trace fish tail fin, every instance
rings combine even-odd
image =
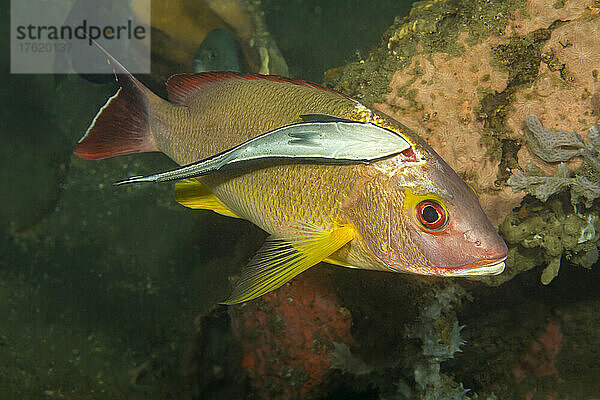
[[[85,159],[101,159],[126,154],[142,152],[159,151],[151,131],[150,120],[150,113],[152,108],[161,102],[167,102],[155,94],[128,71],[116,60],[100,46],[96,44],[107,57],[109,62],[114,68],[116,79],[120,86],[116,94],[109,98],[107,102],[99,111],[88,128],[84,136],[80,139],[75,148],[74,154]]]

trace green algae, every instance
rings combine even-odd
[[[511,248],[510,261],[507,265],[507,274],[501,280],[506,281],[516,274],[529,269],[537,265],[543,264],[547,266],[542,275],[542,283],[547,284],[558,274],[558,270],[563,260],[575,265],[589,269],[597,261],[599,237],[596,233],[600,228],[600,210],[596,207],[592,207],[584,212],[574,213],[568,193],[562,193],[553,197],[545,203],[527,196],[518,210],[509,215],[500,226],[500,232]],[[491,280],[499,282],[498,279]]]
[[[509,74],[509,80],[508,87],[513,89],[520,85],[531,85],[539,74],[539,66],[542,60],[542,49],[544,45],[550,37],[552,30],[559,26],[559,24],[554,24],[546,29],[539,29],[524,36],[518,36],[511,38],[507,44],[502,44],[493,48],[494,59],[498,65],[506,69]]]
[[[389,83],[396,71],[403,70],[410,65],[413,55],[420,53],[427,54],[444,53],[450,56],[458,56],[464,53],[464,46],[458,39],[462,31],[467,33],[467,44],[472,45],[491,35],[500,36],[504,34],[510,13],[518,9],[524,12],[524,0],[503,1],[499,0],[429,0],[415,3],[408,16],[398,17],[384,35],[384,43],[372,52],[367,59],[351,63],[345,66],[328,71],[324,79],[326,85],[370,104],[382,101],[385,95],[390,92]]]
[[[521,145],[519,141],[508,139],[507,135],[511,133],[506,124],[506,118],[515,99],[515,91],[520,88],[531,86],[539,75],[539,67],[542,61],[549,63],[555,62],[554,59],[549,59],[542,52],[543,47],[550,37],[552,31],[563,23],[558,22],[545,29],[539,29],[527,35],[513,37],[505,44],[498,45],[492,49],[494,63],[500,68],[507,70],[509,74],[507,87],[501,92],[491,92],[482,96],[478,113],[478,118],[483,123],[485,131],[481,139],[482,143],[488,148],[488,155],[495,159],[501,160],[496,185],[501,187],[510,176],[510,169],[517,167],[516,155]]]

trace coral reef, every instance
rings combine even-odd
[[[326,82],[338,89],[361,98],[409,126],[426,139],[454,169],[476,189],[485,210],[494,224],[498,225],[511,210],[518,205],[522,197],[503,186],[499,170],[506,167],[504,160],[511,166],[516,166],[515,156],[519,148],[511,149],[511,142],[504,143],[503,121],[497,122],[505,115],[511,85],[515,85],[510,74],[525,75],[513,68],[507,69],[498,59],[497,49],[510,43],[505,32],[511,12],[521,7],[523,2],[438,1],[416,2],[409,16],[397,19],[386,35],[385,47],[376,51],[363,63],[349,65],[344,71],[337,71],[326,75]],[[519,47],[514,46],[505,59],[529,59],[530,54],[524,51],[532,47],[524,44]],[[535,44],[534,49],[540,47],[544,38],[527,37],[523,42]],[[533,73],[537,73],[538,61]],[[385,84],[381,82],[387,76]]]
[[[562,258],[588,268],[596,259],[596,238],[573,244],[571,238],[581,236],[581,231],[594,226],[598,213],[591,201],[600,195],[596,182],[599,175],[596,125],[600,112],[599,72],[600,44],[596,38],[600,25],[600,16],[593,2],[568,0],[552,3],[546,0],[510,1],[493,1],[430,0],[415,3],[409,15],[398,19],[384,36],[384,44],[364,60],[326,74],[326,84],[352,95],[356,95],[410,127],[427,140],[434,148],[478,193],[482,206],[494,224],[500,227],[511,247],[506,272],[498,277],[477,279],[492,284],[499,284],[539,264],[548,265],[542,281],[550,282]],[[585,202],[586,210],[567,208],[559,213],[550,207],[534,207],[530,202],[521,206],[525,192],[511,189],[526,188],[543,201],[555,191],[570,190],[573,203]],[[550,240],[549,222],[537,226],[526,221],[535,211],[552,217],[551,221],[570,221],[566,227],[551,229],[555,239]],[[558,130],[565,127],[576,130],[580,135]],[[542,256],[529,255],[535,249],[542,249]],[[556,162],[564,161],[568,170]]]
[[[586,12],[586,2],[577,0],[562,1],[551,2],[547,0],[527,0],[526,9],[516,9],[512,12],[507,29],[507,34],[515,33],[520,35],[524,35],[535,30],[546,28],[556,21],[561,20],[566,21],[576,19]]]
[[[415,3],[409,16],[398,19],[388,32],[385,47],[375,51],[362,63],[351,64],[343,70],[335,70],[326,75],[326,82],[336,88],[374,103],[378,107],[414,129],[428,140],[436,149],[480,194],[482,205],[497,226],[522,199],[522,195],[513,193],[504,185],[513,168],[526,165],[520,160],[528,155],[522,150],[523,132],[522,123],[535,107],[536,114],[555,112],[555,117],[562,114],[581,119],[588,115],[593,91],[595,57],[600,53],[592,31],[598,28],[598,20],[582,2],[567,1],[561,6],[553,7],[542,1],[514,2],[473,2],[432,0]],[[557,109],[571,102],[574,112],[567,113]],[[384,74],[390,84],[381,83]],[[531,93],[539,86],[543,93]],[[565,81],[560,74],[571,77]],[[531,110],[525,115],[521,115],[524,110]]]
[[[560,324],[560,320],[553,320],[548,323],[543,334],[532,342],[530,347],[526,353],[521,356],[518,363],[510,370],[518,384],[530,373],[539,378],[546,376],[555,376],[559,381],[563,381],[559,376],[556,366],[556,359],[563,347],[563,343],[564,335],[561,331]]]
[[[600,42],[596,39],[600,24],[597,2],[568,0],[487,1],[429,0],[414,3],[410,16],[398,18],[384,36],[382,44],[366,58],[324,74],[326,84],[374,106],[415,130],[477,191],[484,209],[510,245],[506,271],[498,276],[478,279],[492,286],[506,283],[517,275],[540,265],[546,266],[541,275],[542,284],[549,284],[563,267],[562,276],[586,277],[597,272],[589,270],[598,260],[600,212],[594,198],[598,197],[598,119],[600,115]],[[568,340],[559,340],[566,322],[548,325],[544,334],[530,337],[527,329],[540,328],[557,319],[545,308],[532,308],[519,319],[526,328],[511,325],[511,317],[523,303],[515,301],[514,310],[503,304],[516,292],[537,289],[526,301],[539,301],[551,288],[539,288],[537,273],[525,274],[501,288],[480,288],[480,295],[492,291],[503,300],[490,299],[473,323],[479,325],[470,332],[472,346],[465,347],[469,360],[421,355],[415,358],[413,350],[405,349],[404,354],[411,362],[401,374],[396,371],[397,393],[385,392],[385,398],[443,398],[439,393],[460,398],[468,396],[456,381],[492,397],[492,390],[503,398],[556,398],[582,392],[572,386],[558,384],[552,365],[566,382],[561,368],[561,357],[570,357],[560,347],[566,348]],[[419,323],[408,328],[411,336],[420,338],[423,352],[434,354],[450,348],[448,338],[453,336],[459,344],[461,334],[456,317],[437,318],[437,325],[427,315],[436,302],[421,304]],[[495,328],[480,334],[482,315],[498,307],[505,311],[489,313]],[[514,386],[512,372],[519,369],[525,378]],[[461,374],[463,363],[476,363],[470,374]],[[577,293],[578,284],[574,283],[564,293]],[[358,325],[360,312],[349,306]],[[423,301],[423,297],[411,292],[412,301]],[[586,390],[588,397],[596,398],[598,391]],[[553,282],[553,287],[566,284],[564,278]],[[444,375],[449,364],[455,377]],[[368,335],[354,335],[363,344]],[[580,382],[584,380],[573,375],[570,382]],[[577,265],[585,268],[566,269],[567,265]],[[524,188],[534,196],[525,196]]]
[[[489,147],[481,140],[472,140],[478,132],[483,133],[482,121],[478,119],[477,114],[482,93],[499,92],[504,91],[508,83],[508,73],[496,70],[492,63],[493,54],[490,49],[500,42],[495,38],[490,38],[464,50],[464,57],[455,57],[448,59],[445,53],[414,55],[408,69],[396,72],[390,84],[395,90],[388,95],[385,103],[377,103],[377,107],[421,133],[444,159],[475,188],[487,213],[495,224],[499,223],[505,214],[518,204],[522,196],[516,196],[506,189],[499,190],[495,184],[501,159],[498,154],[492,155]],[[469,36],[461,35],[459,41],[464,44]],[[477,60],[469,63],[469,67],[465,69],[465,60]],[[503,202],[496,200],[499,191]]]
[[[515,98],[506,117],[506,124],[517,137],[527,132],[523,124],[531,114],[536,115],[549,128],[567,127],[581,133],[585,136],[590,126],[597,121],[600,113],[600,94],[598,90],[598,65],[600,65],[600,53],[595,35],[600,25],[600,19],[596,16],[591,16],[588,10],[583,9],[579,17],[554,29],[542,49],[538,75],[531,86],[521,88],[515,92]],[[529,146],[521,146],[517,156],[519,165],[523,170],[531,162],[548,174],[552,174],[557,166],[533,154]],[[576,167],[577,159],[569,162],[569,167]],[[567,2],[580,5],[582,9],[584,2]]]
[[[463,382],[465,386],[482,393],[495,393],[498,399],[597,399],[600,393],[600,383],[597,378],[599,369],[596,365],[597,355],[596,345],[600,332],[596,327],[599,317],[596,309],[600,304],[597,295],[599,273],[579,269],[570,269],[548,288],[538,284],[534,273],[526,274],[498,288],[481,287],[471,293],[476,300],[465,304],[459,311],[460,321],[467,326],[460,335],[468,342],[459,358],[449,360],[442,364],[442,368],[453,373],[456,381]]]
[[[567,161],[571,158],[578,155],[582,155],[585,145],[582,139],[576,132],[570,133],[563,130],[553,130],[544,128],[538,117],[534,115],[529,115],[526,121],[529,132],[526,133],[526,141],[531,150],[538,156],[547,162],[552,162]]]
[[[336,348],[349,345],[354,343],[350,330],[352,319],[348,311],[338,305],[337,298],[330,288],[329,279],[318,273],[308,273],[281,288],[255,301],[229,308],[234,332],[241,342],[243,354],[242,366],[248,375],[252,386],[262,398],[277,399],[307,399],[317,397],[327,381],[335,372],[329,355]]]
[[[449,327],[448,332],[438,332],[435,325],[438,320],[442,317],[442,311],[446,314],[450,312],[451,306],[458,304],[463,297],[466,297],[466,292],[458,286],[450,285],[436,293],[434,301],[428,306],[423,309],[419,317],[420,324],[413,326],[409,328],[409,337],[418,338],[423,342],[423,355],[430,357],[436,362],[440,362],[452,358],[455,353],[460,351],[460,346],[464,344],[460,337],[460,328],[455,320]]]
[[[511,247],[506,273],[486,281],[498,287],[380,272],[340,270],[324,265],[261,300],[233,308],[209,308],[225,294],[231,276],[263,241],[258,229],[206,213],[193,213],[174,206],[170,186],[117,189],[109,184],[116,177],[170,166],[152,153],[88,165],[70,158],[71,148],[89,123],[89,119],[115,88],[93,86],[72,75],[57,90],[49,77],[7,76],[2,124],[7,135],[2,136],[6,189],[2,210],[5,223],[0,274],[0,342],[0,398],[76,398],[147,399],[315,398],[414,399],[480,398],[474,392],[504,399],[541,398],[599,399],[598,356],[600,268],[590,268],[598,258],[599,200],[586,207],[583,193],[575,211],[570,193],[578,175],[594,182],[594,170],[582,150],[598,148],[599,85],[598,2],[591,0],[439,0],[418,2],[410,16],[398,18],[386,34],[382,45],[366,58],[328,73],[329,84],[389,112],[424,136],[474,186]],[[515,173],[542,183],[528,186],[532,192],[556,175],[557,185],[541,190],[548,198],[514,193],[506,181]],[[560,271],[550,287],[539,285],[537,271],[519,274],[543,263],[542,281],[548,283]],[[561,138],[548,148],[533,133]],[[461,284],[477,301],[458,305],[465,292],[453,284]],[[188,353],[182,367],[186,380],[179,374],[179,353]],[[188,334],[195,335],[188,349],[181,345]],[[544,122],[525,124],[532,113]],[[11,11],[4,7],[5,28]],[[519,209],[504,218],[514,205],[521,203]],[[159,225],[161,234],[147,235]],[[573,263],[586,268],[566,268]]]
[[[526,168],[528,175],[517,169],[507,182],[515,192],[526,191],[534,196],[542,202],[547,202],[552,195],[570,190],[570,208],[564,203],[564,197],[555,199],[545,207],[536,206],[522,207],[520,214],[512,214],[503,223],[501,230],[508,243],[519,246],[515,249],[523,254],[525,249],[541,249],[543,253],[536,255],[545,261],[546,267],[542,273],[541,280],[543,284],[548,284],[557,276],[563,255],[574,264],[589,268],[598,261],[598,243],[597,230],[598,212],[597,208],[591,208],[594,200],[600,196],[600,153],[598,129],[593,124],[585,140],[575,132],[570,132],[560,129],[546,129],[535,115],[529,115],[527,119],[528,132],[526,139],[529,150],[545,163],[559,163],[553,175],[547,177],[537,165],[529,164]],[[573,174],[566,163],[575,157],[583,158]],[[517,269],[531,269],[531,263],[522,263]],[[586,209],[577,206],[583,200]],[[511,268],[513,275],[515,270]]]
[[[597,210],[592,209],[585,212],[574,213],[569,197],[565,194],[551,198],[546,204],[533,199],[526,200],[518,212],[509,215],[500,227],[500,231],[510,247],[506,276],[490,277],[488,283],[499,284],[511,279],[514,275],[528,270],[538,265],[547,265],[541,276],[542,283],[549,284],[557,274],[563,258],[572,264],[581,266],[589,269],[598,259],[598,250],[599,238],[596,233],[600,227]]]

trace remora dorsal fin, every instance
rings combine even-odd
[[[361,121],[356,121],[327,114],[304,114],[299,117],[305,122],[319,122],[323,123],[334,122],[340,122],[355,123]]]
[[[241,218],[232,211],[207,187],[195,179],[185,179],[176,183],[175,188],[175,198],[177,202],[186,207],[193,209],[207,209],[223,215],[239,218]]]
[[[349,242],[355,238],[355,231],[353,227],[347,226],[339,226],[330,231],[324,231],[312,225],[304,224],[293,238],[286,238],[270,237],[252,259],[242,272],[242,275],[229,298],[220,304],[231,305],[251,300],[278,288],[302,272],[322,261]]]
[[[204,72],[192,74],[177,74],[170,77],[166,82],[169,100],[175,104],[184,105],[188,105],[195,94],[210,85],[231,80],[242,80],[267,81],[300,86],[326,91],[348,99],[348,97],[332,89],[307,81],[274,75],[247,74],[229,71],[216,71],[212,72]]]

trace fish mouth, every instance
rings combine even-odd
[[[450,275],[455,276],[480,276],[489,275],[493,276],[501,274],[505,268],[505,261],[500,261],[493,264],[484,265],[456,271]]]
[[[455,277],[472,276],[493,276],[501,274],[505,268],[505,261],[507,257],[503,257],[503,258],[490,261],[491,260],[483,260],[479,262],[458,267],[450,268],[439,268],[443,271],[442,275]]]

